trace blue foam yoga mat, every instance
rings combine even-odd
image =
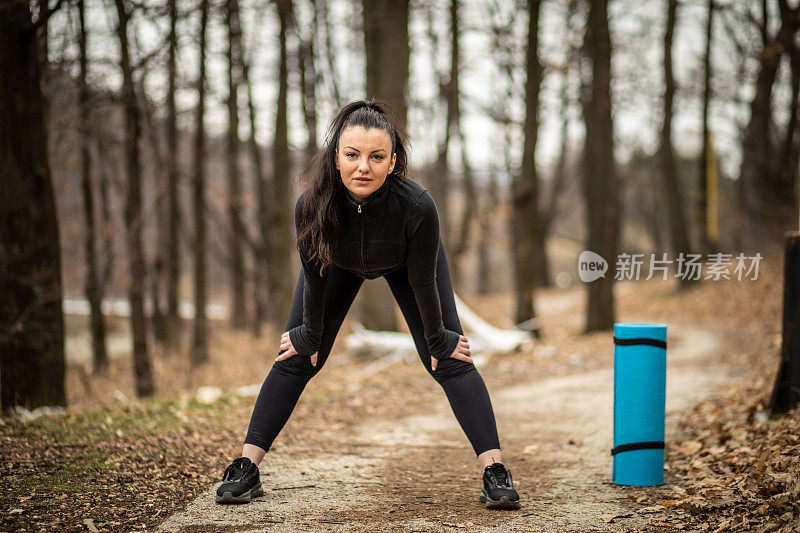
[[[612,479],[617,484],[624,485],[647,486],[663,484],[666,375],[666,354],[667,326],[662,324],[620,324],[614,326],[615,347],[614,362],[614,439]]]

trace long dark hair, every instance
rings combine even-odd
[[[307,250],[309,261],[317,261],[320,267],[320,275],[331,265],[334,248],[343,232],[341,216],[345,200],[345,188],[335,164],[335,160],[341,133],[347,126],[359,126],[369,129],[379,129],[387,132],[392,140],[392,151],[396,156],[395,164],[391,173],[386,179],[394,176],[399,179],[406,179],[407,155],[405,147],[405,135],[388,105],[384,102],[371,99],[354,101],[346,105],[336,114],[329,128],[324,145],[311,160],[301,175],[309,184],[305,194],[297,233],[296,244],[298,250]]]

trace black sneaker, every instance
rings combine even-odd
[[[484,469],[483,478],[484,487],[479,498],[479,499],[487,508],[494,509],[519,509],[521,506],[518,493],[514,488],[511,473],[502,463],[495,462]]]
[[[253,497],[263,496],[264,492],[259,477],[259,470],[257,465],[253,463],[249,458],[241,457],[233,461],[226,469],[222,478],[223,483],[218,488],[216,494],[216,503],[249,503]]]

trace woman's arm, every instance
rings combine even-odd
[[[301,248],[299,252],[301,262],[304,282],[303,299],[303,323],[289,330],[289,334],[292,345],[297,352],[302,355],[311,355],[318,351],[321,340],[323,328],[323,315],[327,285],[330,269],[326,270],[325,274],[321,276],[318,260],[310,261],[308,251]],[[304,193],[299,197],[295,207],[295,223],[296,231],[299,231]]]
[[[433,198],[426,190],[420,197],[412,211],[409,225],[407,267],[409,281],[411,285],[421,314],[426,339],[430,355],[437,359],[445,359],[451,356],[459,343],[460,334],[444,328],[440,302],[436,282],[436,268],[439,245],[439,222],[438,213]]]

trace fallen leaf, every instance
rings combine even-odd
[[[651,520],[647,523],[649,526],[658,527],[662,527],[673,528],[675,524],[668,523],[668,522]]]
[[[650,514],[655,513],[662,512],[665,510],[664,506],[658,505],[654,506],[653,506],[641,508],[637,510],[638,513],[643,514]]]
[[[675,450],[684,455],[693,455],[698,452],[703,448],[702,442],[695,440],[689,440],[682,443],[674,448]]]
[[[622,518],[629,518],[633,516],[632,514],[602,514],[598,516],[602,520],[607,523],[613,523],[615,519]]]

